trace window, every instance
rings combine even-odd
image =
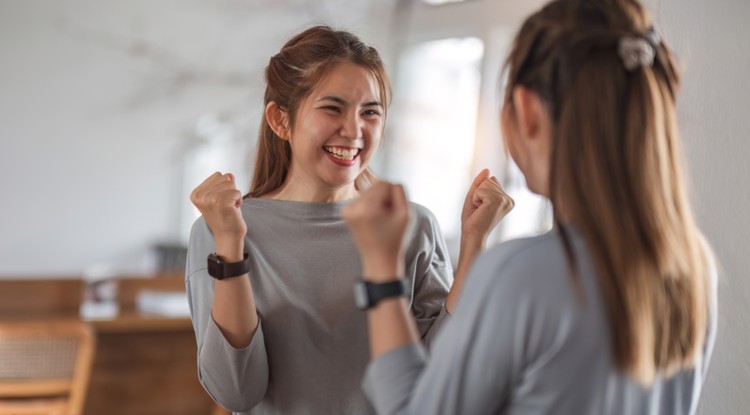
[[[224,173],[230,172],[234,174],[237,187],[243,194],[248,190],[249,176],[247,164],[247,143],[235,140],[235,130],[233,125],[214,114],[207,114],[198,118],[191,133],[192,139],[183,156],[183,167],[182,184],[180,200],[181,205],[180,234],[180,240],[187,244],[192,223],[201,215],[189,199],[192,190],[210,175],[217,171]]]
[[[392,140],[386,139],[386,149],[388,156],[386,170],[393,179],[405,184],[411,200],[426,206],[435,213],[447,239],[457,239],[460,235],[460,215],[464,194],[471,179],[481,75],[480,71],[483,53],[483,42],[476,38],[453,38],[420,43],[404,50],[399,61],[391,123],[393,127]]]
[[[394,102],[389,117],[389,125],[382,151],[385,156],[376,171],[386,173],[384,178],[404,184],[411,200],[427,207],[436,215],[449,248],[454,267],[457,263],[460,235],[460,215],[465,194],[474,176],[481,168],[487,167],[501,180],[517,206],[488,238],[491,244],[518,237],[535,235],[550,230],[552,219],[549,203],[543,198],[530,192],[519,169],[504,152],[500,134],[497,102],[503,93],[497,89],[498,69],[505,56],[514,32],[512,28],[501,27],[487,33],[487,43],[476,37],[458,37],[436,40],[431,39],[405,47],[399,55],[394,81]]]

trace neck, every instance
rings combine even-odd
[[[357,197],[358,193],[354,186],[354,182],[340,187],[333,187],[303,183],[287,180],[280,188],[262,197],[275,200],[282,200],[300,202],[326,203],[343,201],[353,199]]]

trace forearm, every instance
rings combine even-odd
[[[241,276],[229,278],[215,282],[211,316],[230,345],[236,348],[243,348],[249,345],[258,326],[258,318],[251,284],[249,276],[246,274]],[[244,243],[222,243],[217,240],[217,255],[227,262],[239,262],[244,256]]]
[[[402,297],[393,297],[382,301],[368,311],[368,316],[371,356],[374,360],[389,351],[405,345],[419,342],[416,325],[409,311],[407,301]]]
[[[249,277],[246,275],[216,282],[214,292],[213,304],[211,314],[213,319],[230,345],[238,349],[246,347],[250,342],[258,326],[258,318]]]
[[[393,297],[382,300],[368,311],[368,320],[371,354],[374,359],[389,351],[407,344],[419,342],[418,331],[413,317],[410,312],[406,299],[402,297]],[[382,260],[374,258],[369,260],[365,259],[363,270],[365,279],[374,282],[385,282],[403,276],[404,270],[403,259],[395,260]]]
[[[457,268],[454,276],[454,280],[445,302],[445,306],[448,313],[452,313],[456,305],[461,293],[467,276],[475,260],[484,249],[486,244],[486,238],[480,236],[466,235],[462,235],[459,258]]]

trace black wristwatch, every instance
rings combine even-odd
[[[402,279],[381,283],[374,283],[367,281],[359,281],[354,284],[354,297],[356,306],[362,310],[366,310],[374,306],[384,299],[391,297],[404,295],[406,291],[405,281]]]
[[[242,261],[233,263],[226,263],[219,256],[214,253],[209,254],[207,259],[208,269],[208,274],[212,277],[218,280],[240,276],[249,272],[250,268],[250,261],[248,253],[245,253]]]

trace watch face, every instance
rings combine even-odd
[[[370,304],[369,303],[368,293],[366,285],[364,282],[358,282],[354,284],[354,297],[355,303],[358,308],[363,310],[368,308]]]
[[[210,254],[207,261],[208,273],[211,276],[217,279],[223,279],[223,270],[220,262],[218,257],[214,254]]]

